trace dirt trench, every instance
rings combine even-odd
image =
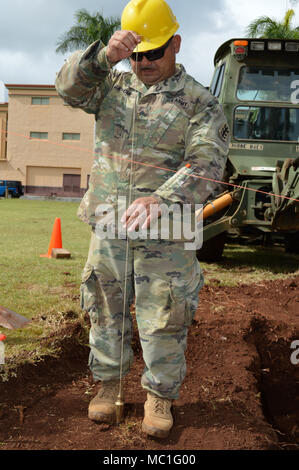
[[[141,431],[145,393],[139,385],[144,365],[137,330],[134,336],[133,347],[135,354],[135,362],[130,373],[125,380],[126,402],[124,422],[120,426],[100,425],[89,421],[87,417],[88,403],[98,390],[98,384],[94,384],[87,368],[89,348],[82,344],[82,326],[79,322],[66,327],[59,359],[47,358],[36,366],[28,365],[19,370],[17,378],[0,384],[0,449],[41,450],[52,449],[75,450],[116,450],[120,449],[141,450],[231,450],[244,449],[253,450],[290,449],[295,450],[299,448],[299,406],[298,399],[299,365],[291,362],[292,342],[299,339],[299,276],[283,281],[272,281],[251,285],[239,285],[233,288],[223,286],[216,280],[204,287],[200,294],[200,302],[194,322],[189,333],[187,354],[187,374],[181,389],[180,398],[174,403],[173,412],[175,425],[168,439],[159,440],[144,436]],[[59,342],[59,335],[53,339]]]
[[[276,325],[262,318],[254,318],[252,322],[252,330],[248,335],[246,339],[254,344],[258,353],[258,359],[252,363],[250,369],[256,377],[261,395],[261,403],[265,418],[272,426],[276,431],[281,446],[290,449],[298,449],[299,438],[299,365],[292,364],[291,356],[293,350],[289,347],[294,341],[298,340],[298,333],[292,337],[285,330],[285,335],[281,334],[282,325]],[[299,353],[295,357],[299,357]]]

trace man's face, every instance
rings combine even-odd
[[[153,85],[159,82],[171,77],[175,73],[176,67],[176,54],[180,51],[181,39],[180,35],[175,35],[166,49],[162,58],[154,61],[149,61],[144,55],[141,62],[136,62],[131,59],[130,60],[133,71],[142,82],[146,85]]]

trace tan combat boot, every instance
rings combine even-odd
[[[119,391],[119,381],[112,380],[102,382],[101,388],[95,397],[91,401],[89,405],[88,412],[88,417],[92,420],[98,422],[105,422],[112,423],[115,419],[116,413],[116,409],[115,404]]]
[[[144,419],[142,425],[142,430],[149,435],[156,437],[164,438],[168,436],[171,429],[173,425],[173,418],[171,412],[172,400],[160,397],[156,395],[151,393],[147,393],[147,400],[144,406],[144,412],[145,410]]]

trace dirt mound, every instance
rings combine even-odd
[[[144,436],[141,431],[145,394],[140,385],[143,364],[138,336],[135,331],[134,348],[136,359],[131,372],[125,379],[126,399],[125,422],[119,426],[98,425],[88,420],[87,414],[88,403],[98,389],[87,370],[88,348],[78,344],[77,337],[81,334],[79,325],[72,325],[68,340],[63,344],[59,359],[48,359],[35,367],[29,366],[20,371],[18,377],[0,385],[0,449],[100,449],[105,450],[128,449],[160,450],[247,449],[299,449],[298,399],[296,393],[296,387],[299,381],[299,366],[291,362],[291,345],[294,340],[299,340],[299,276],[288,280],[266,282],[255,285],[239,285],[233,288],[221,286],[218,281],[213,281],[201,291],[199,308],[189,334],[187,357],[188,372],[182,387],[180,399],[175,402],[173,409],[175,425],[169,438],[160,441]]]

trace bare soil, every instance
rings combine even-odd
[[[34,366],[23,366],[16,377],[0,385],[0,450],[116,450],[120,449],[141,450],[235,450],[239,449],[256,450],[299,450],[299,406],[298,399],[299,365],[291,364],[291,343],[299,338],[299,276],[282,281],[266,281],[257,285],[239,285],[233,288],[225,287],[215,280],[203,288],[200,294],[200,304],[189,334],[187,357],[188,372],[181,389],[181,398],[174,403],[173,410],[175,424],[169,438],[161,440],[150,438],[142,434],[143,405],[146,395],[139,383],[144,366],[137,331],[134,339],[135,363],[130,374],[125,379],[126,398],[125,419],[121,426],[92,423],[87,417],[88,402],[97,392],[98,384],[94,384],[87,368],[88,348],[77,341],[82,335],[82,327],[79,322],[70,324],[67,328],[69,338],[62,343],[60,358],[48,358]],[[60,335],[49,340],[59,342]]]

